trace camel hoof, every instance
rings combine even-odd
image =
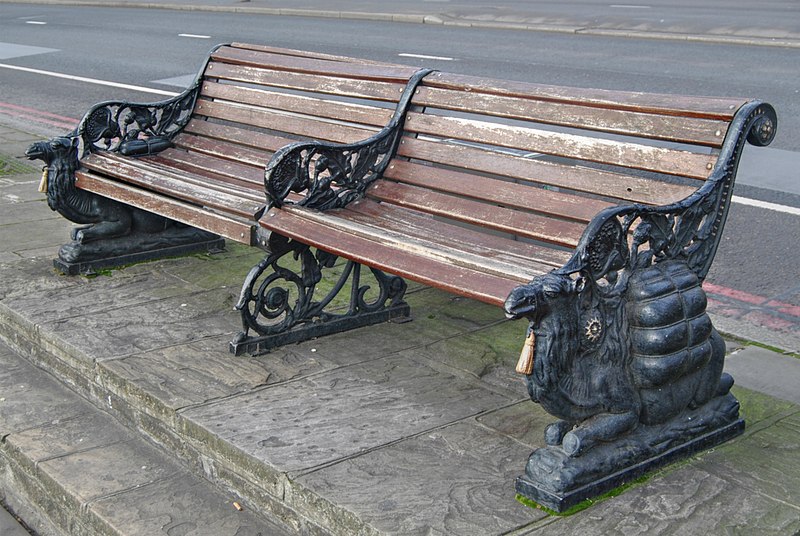
[[[581,453],[582,449],[582,443],[580,438],[573,432],[569,432],[564,435],[562,442],[562,447],[568,456],[573,457],[577,456]]]
[[[565,421],[558,421],[548,425],[545,430],[544,434],[544,438],[547,445],[554,446],[560,445],[565,435],[569,431],[570,425]]]

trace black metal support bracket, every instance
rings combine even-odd
[[[729,392],[734,380],[723,372],[725,345],[706,313],[707,298],[701,286],[714,258],[727,215],[737,168],[745,142],[760,146],[769,144],[775,136],[777,117],[772,106],[754,101],[743,106],[733,119],[715,167],[706,183],[689,197],[674,204],[657,207],[634,205],[609,208],[597,215],[587,227],[568,264],[511,291],[504,308],[508,317],[529,319],[529,355],[520,356],[531,398],[559,420],[545,428],[546,447],[535,450],[517,484],[517,492],[558,512],[603,493],[650,470],[732,438],[744,430],[737,399]]]
[[[371,287],[363,281],[364,272],[362,265],[349,261],[339,263],[336,256],[320,250],[313,252],[309,246],[273,233],[266,239],[271,252],[250,271],[245,280],[240,297],[235,307],[242,315],[243,329],[230,344],[230,351],[236,355],[244,353],[255,355],[279,346],[394,319],[410,316],[409,306],[403,301],[406,285],[402,278],[385,274],[378,270],[369,268],[376,291],[368,298]],[[324,270],[339,271],[338,278],[320,300],[314,296],[321,291]],[[251,329],[258,336],[250,336]]]
[[[314,298],[322,278],[322,269],[333,269],[338,258],[319,249],[313,254],[309,246],[260,229],[260,243],[268,243],[269,255],[250,271],[245,281],[236,308],[242,315],[243,329],[229,345],[235,355],[243,353],[258,354],[278,346],[398,318],[407,318],[410,313],[409,306],[402,300],[407,285],[400,277],[387,275],[376,269],[368,269],[377,287],[377,295],[368,301],[365,297],[370,287],[363,284],[364,266],[348,260],[340,267],[342,271],[332,289],[320,301]],[[405,116],[417,86],[431,71],[423,68],[409,79],[391,120],[380,132],[362,142],[351,144],[303,142],[288,145],[275,153],[265,168],[265,186],[269,207],[279,208],[287,203],[317,210],[343,208],[351,202],[362,197],[370,184],[381,177],[397,150],[403,131]],[[349,301],[346,305],[336,301],[337,296],[349,291]],[[281,263],[288,258],[294,259],[295,267],[289,268]],[[286,198],[292,191],[302,197],[292,202]]]

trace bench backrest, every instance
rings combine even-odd
[[[687,197],[710,175],[733,115],[746,100],[647,94],[587,89],[572,89],[435,72],[424,78],[414,97],[405,124],[405,135],[394,163],[368,194],[373,198],[487,230],[572,248],[576,245],[588,221],[602,208],[623,202],[662,205]]]
[[[264,168],[273,152],[293,141],[312,139],[345,143],[361,140],[375,133],[389,121],[408,80],[418,69],[411,67],[356,60],[330,55],[234,43],[214,50],[202,75],[201,91],[191,120],[181,134],[174,139],[175,147],[159,154],[156,158],[172,167],[182,168],[205,176],[217,186],[264,204]]]

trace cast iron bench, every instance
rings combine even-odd
[[[504,308],[508,317],[530,319],[518,370],[526,375],[531,396],[560,419],[546,430],[548,449],[535,450],[517,490],[557,510],[613,485],[607,475],[650,467],[648,459],[673,460],[675,448],[690,453],[741,433],[743,426],[723,368],[724,346],[705,313],[705,296],[700,285],[711,265],[727,215],[743,144],[766,145],[773,140],[778,119],[771,105],[748,99],[695,97],[559,87],[482,78],[254,45],[233,44],[215,48],[194,86],[174,99],[155,105],[107,103],[92,108],[72,135],[32,147],[28,155],[48,160],[50,205],[75,222],[82,219],[58,202],[58,192],[74,173],[76,190],[100,195],[83,204],[93,206],[108,198],[170,219],[153,222],[144,214],[123,217],[147,227],[172,226],[173,220],[267,250],[267,256],[247,275],[238,304],[245,330],[231,342],[232,351],[257,353],[282,344],[408,315],[405,278]],[[97,238],[90,229],[75,232],[77,249]],[[632,446],[600,448],[629,433]],[[672,425],[690,409],[692,428]],[[337,274],[334,282],[321,276],[327,269]]]

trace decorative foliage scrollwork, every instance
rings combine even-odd
[[[84,145],[84,154],[98,150],[118,152],[128,155],[152,154],[169,146],[171,138],[183,129],[190,119],[199,91],[199,84],[195,83],[192,87],[172,99],[150,104],[137,104],[121,101],[111,101],[96,105],[85,115],[76,132],[82,138]]]
[[[424,68],[411,77],[399,101],[392,119],[380,132],[362,142],[351,144],[340,144],[317,142],[302,142],[289,145],[275,153],[265,168],[265,183],[266,193],[271,206],[276,207],[290,203],[320,210],[340,208],[363,196],[368,186],[382,175],[395,153],[402,134],[402,128],[408,106],[416,86],[431,71]],[[293,192],[303,196],[297,201],[287,201],[287,196]]]
[[[306,245],[272,233],[270,240],[270,254],[251,270],[246,279],[236,308],[241,312],[245,337],[249,329],[262,336],[282,333],[296,326],[318,322],[328,322],[338,319],[356,318],[361,314],[372,312],[402,304],[406,286],[402,279],[370,268],[372,275],[378,286],[377,290],[362,282],[362,266],[349,260],[341,268],[341,274],[331,289],[320,299],[314,299],[322,278],[322,270],[333,268],[338,260],[337,256],[319,250],[315,253]],[[334,300],[349,286],[350,297],[348,302]],[[372,289],[374,295],[370,298],[366,297]]]
[[[761,146],[770,143],[774,136],[777,119],[774,109],[766,103],[752,102],[739,111],[730,128],[731,133],[720,151],[717,165],[704,185],[688,198],[671,205],[656,207],[637,205],[609,208],[599,214],[587,227],[572,259],[557,272],[564,274],[580,273],[595,282],[605,279],[614,284],[622,272],[673,259],[685,261],[688,266],[701,280],[705,277],[715,254],[726,217],[739,160],[745,141]]]
[[[303,193],[303,198],[295,204],[321,210],[340,208],[363,195],[368,185],[381,176],[393,154],[396,142],[402,132],[396,127],[391,133],[370,143],[337,146],[317,143],[304,143],[288,146],[273,159],[274,165],[267,168],[266,188],[268,197],[274,206],[281,206],[290,192]]]

